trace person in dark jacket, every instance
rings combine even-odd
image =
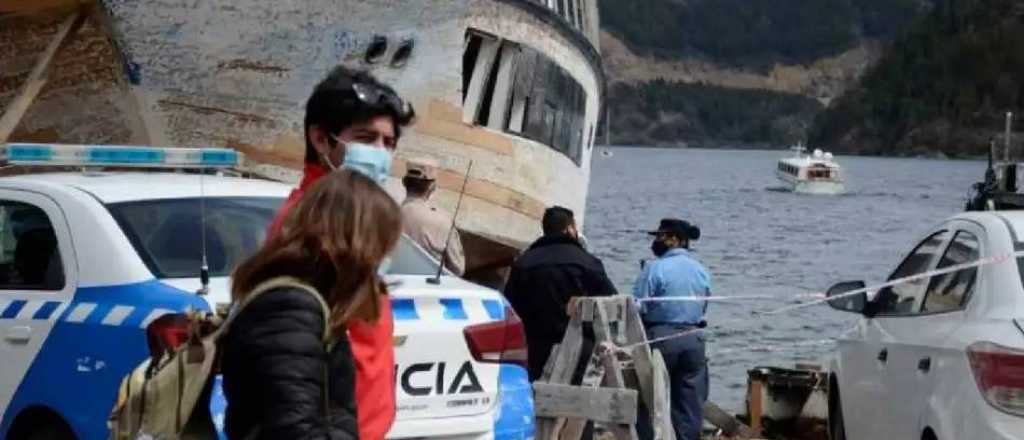
[[[331,310],[327,317],[315,297],[293,287],[274,288],[255,298],[236,316],[224,339],[222,364],[223,388],[228,403],[225,432],[230,439],[347,440],[360,438],[355,395],[356,367],[346,330],[349,322],[356,319],[371,323],[381,318],[380,299],[386,296],[386,287],[376,269],[397,244],[401,233],[400,209],[391,197],[371,179],[354,171],[342,170],[323,177],[308,189],[284,218],[280,230],[254,255],[239,266],[233,276],[232,297],[236,303],[246,298],[260,283],[287,275],[317,289]],[[329,324],[331,344],[323,344],[324,320]]]
[[[580,243],[578,231],[572,211],[566,208],[556,206],[546,210],[542,220],[543,236],[535,242],[513,264],[504,293],[514,309],[523,321],[528,342],[529,374],[531,382],[540,378],[553,346],[561,342],[569,322],[569,313],[575,297],[616,295],[617,291],[607,276],[602,262],[583,248]],[[581,379],[582,371],[577,371],[577,379]]]
[[[413,108],[390,87],[367,72],[337,65],[315,88],[307,102],[304,121],[305,163],[302,180],[278,212],[269,229],[268,236],[276,235],[292,208],[311,186],[335,169],[349,169],[361,172],[380,183],[388,177],[391,166],[391,156],[397,151],[403,128],[411,124],[415,116]],[[390,429],[396,415],[395,366],[393,339],[393,322],[389,300],[380,299],[380,318],[372,324],[358,319],[349,323],[347,330],[356,364],[356,397],[361,410],[359,416],[360,437],[366,440],[381,440]]]

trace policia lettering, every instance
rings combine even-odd
[[[432,363],[418,363],[409,365],[401,374],[399,385],[405,393],[411,396],[426,396],[432,394],[461,394],[480,393],[484,391],[470,361],[465,361],[455,374],[446,390],[445,385],[446,362]],[[435,374],[434,386],[416,386],[412,384],[414,376],[431,373]],[[400,368],[396,365],[396,375]]]

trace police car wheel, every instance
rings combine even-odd
[[[73,434],[63,427],[47,427],[46,429],[32,434],[27,440],[75,440],[75,434]]]
[[[76,440],[75,435],[61,422],[54,421],[55,423],[44,426],[39,426],[35,428],[29,433],[21,438],[25,440]]]

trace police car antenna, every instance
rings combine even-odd
[[[204,183],[206,170],[200,169],[200,208],[201,248],[202,258],[200,270],[200,276],[201,286],[197,292],[197,295],[204,296],[209,293],[209,284],[210,278],[207,255],[207,244],[206,236],[207,222],[205,210],[205,192]]]
[[[435,276],[427,279],[427,283],[435,285],[439,285],[441,281],[441,276],[443,272],[445,259],[449,249],[451,238],[456,226],[457,217],[460,211],[463,198],[473,165],[473,161],[470,159],[467,169],[457,203],[455,211],[454,211],[451,224],[445,240],[445,245],[439,259],[438,269]]]

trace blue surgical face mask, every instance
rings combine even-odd
[[[390,174],[392,159],[392,154],[388,149],[361,143],[352,142],[350,143],[345,143],[345,156],[340,168],[353,170],[368,177],[383,186]],[[336,169],[330,161],[325,156],[325,160],[332,169]],[[341,143],[343,142],[334,137],[337,142]]]

